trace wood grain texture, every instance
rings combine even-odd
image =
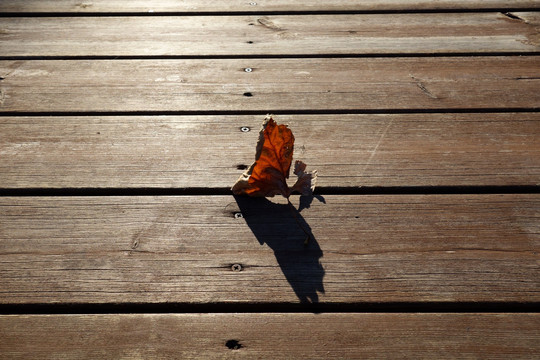
[[[540,51],[540,12],[525,13],[513,13],[518,19],[499,13],[399,14],[265,16],[119,17],[74,17],[0,18],[0,56],[176,56],[241,55],[375,54],[521,52]]]
[[[47,112],[184,111],[234,111],[242,110],[268,112],[292,110],[334,110],[471,109],[538,108],[540,103],[540,59],[535,56],[517,57],[486,57],[396,58],[252,59],[116,60],[24,61],[0,61],[1,112]],[[244,72],[249,67],[254,71]]]
[[[229,188],[253,160],[258,134],[264,115],[259,116],[98,116],[76,117],[0,117],[0,183],[2,188],[22,189],[29,188]],[[279,122],[289,124],[296,138],[295,158],[306,162],[309,169],[318,169],[318,186],[329,187],[393,186],[540,185],[540,113],[509,113],[495,114],[483,113],[478,114],[394,114],[278,115],[273,117]],[[242,132],[241,127],[248,127],[252,131]]]
[[[293,358],[326,359],[361,358],[381,359],[398,357],[420,359],[449,358],[532,359],[540,352],[540,316],[536,314],[391,314],[328,313],[322,314],[219,314],[173,314],[0,316],[0,332],[3,340],[0,344],[0,352],[9,359],[86,359],[90,358],[153,359],[289,359]],[[227,345],[239,344],[239,349],[229,349]]]
[[[540,6],[539,0],[512,0],[511,2],[503,0],[479,0],[475,1],[465,0],[327,0],[310,1],[302,3],[288,0],[275,0],[243,1],[237,0],[209,2],[202,0],[177,1],[173,0],[162,0],[149,2],[140,0],[126,1],[90,0],[86,1],[70,0],[3,0],[0,4],[0,12],[29,13],[53,13],[57,12],[78,13],[123,13],[140,12],[144,13],[175,12],[249,12],[272,11],[363,11],[449,9],[477,9],[532,8]]]
[[[296,214],[304,228],[310,229],[314,239],[307,248],[303,246],[305,236],[294,219],[283,197],[272,200],[225,196],[135,197],[1,197],[0,205],[0,302],[4,304],[47,303],[161,303],[172,302],[196,304],[221,303],[287,303],[310,302],[333,303],[384,302],[456,302],[501,301],[540,302],[540,194],[515,195],[448,195],[326,196],[313,199],[292,199],[301,212]],[[243,271],[233,271],[232,264],[240,264]]]
[[[540,313],[519,313],[540,303],[540,194],[490,194],[484,186],[540,186],[540,71],[539,0],[412,0],[232,1],[0,0],[0,186],[2,193],[21,196],[0,196],[0,309],[20,315],[0,315],[0,359],[109,358],[137,359],[244,358],[468,358],[530,359],[540,353]],[[220,195],[252,160],[257,131],[265,113],[297,114],[276,117],[290,125],[296,136],[296,157],[320,172],[319,184],[332,192],[363,186],[425,187],[474,185],[483,194],[294,196],[292,209],[283,198],[257,199]],[[514,313],[248,313],[254,311],[318,309],[300,304],[321,303],[326,310],[358,311],[376,303],[379,308],[428,311],[451,304],[451,311],[494,306]],[[136,196],[142,187],[200,195],[196,196]],[[120,314],[131,309],[174,309],[185,314]],[[74,308],[89,313],[113,309],[117,314],[67,315]],[[22,315],[23,311],[59,311],[66,315]],[[95,189],[116,188],[117,196],[96,196]],[[29,196],[55,193],[50,189],[64,189],[63,196]]]

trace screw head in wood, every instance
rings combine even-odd
[[[241,264],[234,264],[231,266],[231,270],[237,272],[243,271],[241,270],[243,269]]]
[[[244,69],[244,71],[249,73],[253,71],[253,69],[249,67],[248,67]]]
[[[243,132],[249,132],[250,130],[250,128],[246,126],[244,126],[239,129]]]

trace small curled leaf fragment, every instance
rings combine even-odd
[[[301,161],[297,160],[295,163],[295,168],[294,173],[298,178],[295,184],[291,187],[291,192],[297,192],[303,195],[308,196],[312,194],[316,184],[317,175],[317,171],[315,170],[312,172],[305,172],[306,164]]]

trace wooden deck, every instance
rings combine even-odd
[[[3,0],[0,7],[0,359],[191,359],[259,359],[470,358],[533,359],[540,353],[540,1],[383,0],[267,1],[41,1]],[[294,156],[319,171],[318,184],[314,197],[292,196],[296,220],[283,198],[258,199],[231,195],[230,187],[253,160],[259,127],[267,112],[292,129],[296,139]],[[307,248],[297,220],[314,236]]]

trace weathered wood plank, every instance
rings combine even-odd
[[[368,11],[401,10],[453,9],[455,10],[466,9],[529,8],[540,7],[540,2],[536,0],[514,0],[510,2],[503,0],[483,0],[479,1],[461,0],[440,0],[436,1],[428,0],[320,0],[300,3],[296,1],[284,0],[275,0],[245,1],[235,0],[210,2],[202,0],[179,1],[171,0],[162,0],[149,2],[140,0],[128,1],[91,0],[87,1],[69,0],[3,0],[0,4],[0,12],[31,13],[48,13],[61,12],[84,13],[124,13],[141,12],[145,13],[172,12],[238,12],[281,11]]]
[[[183,188],[229,188],[253,160],[259,130],[264,114],[260,116],[117,116],[73,117],[0,117],[0,183],[2,188]],[[537,185],[540,181],[540,113],[508,113],[496,114],[482,113],[478,114],[397,114],[279,115],[274,117],[279,123],[288,123],[296,138],[295,158],[305,161],[310,169],[317,169],[319,173],[318,185],[344,187],[376,186]],[[251,132],[241,132],[242,127],[249,127]]]
[[[265,59],[101,60],[41,61],[0,61],[0,111],[5,112],[33,112],[144,111],[223,111],[246,110],[268,112],[283,110],[336,110],[447,109],[538,108],[540,103],[540,59],[535,56],[515,57],[365,58]],[[246,73],[245,68],[254,70]]]
[[[411,358],[418,359],[449,358],[532,359],[540,352],[540,316],[536,314],[369,314],[356,313],[289,314],[165,314],[0,316],[0,352],[9,359],[68,359],[109,358],[136,359],[144,358],[163,359],[255,359],[262,358],[282,359],[301,358],[308,359],[379,358]]]
[[[0,56],[135,56],[262,55],[346,54],[429,53],[535,52],[540,50],[539,13],[527,13],[527,20],[518,20],[499,13],[454,13],[444,14],[423,13],[419,14],[395,14],[280,16],[205,16],[183,17],[132,17],[0,18]]]
[[[305,228],[310,228],[314,239],[307,248],[303,246],[305,236],[294,219],[284,199],[269,200],[227,196],[132,197],[1,197],[0,203],[0,302],[4,304],[47,303],[175,302],[184,303],[295,303],[302,301],[328,303],[380,302],[497,301],[539,302],[540,295],[540,194],[513,195],[337,196],[292,201],[302,211],[296,215]]]

